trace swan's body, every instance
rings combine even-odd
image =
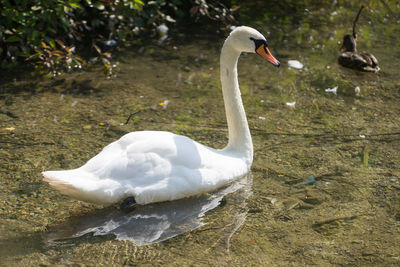
[[[127,134],[115,142],[108,145],[97,155],[91,159],[84,165],[78,169],[62,171],[50,171],[43,174],[48,182],[63,193],[79,200],[102,204],[111,204],[119,201],[129,196],[134,196],[137,203],[144,204],[177,199],[213,190],[242,176],[248,172],[252,160],[251,155],[245,155],[239,152],[226,149],[222,150],[216,150],[205,146],[186,137],[168,132],[156,131],[141,131]]]
[[[243,176],[249,172],[253,159],[253,147],[250,133],[240,94],[237,76],[237,62],[241,52],[256,52],[278,67],[280,63],[269,53],[266,40],[259,32],[251,28],[243,26],[235,29],[226,40],[222,49],[220,62],[221,66],[221,80],[229,132],[229,144],[223,149],[219,150],[207,147],[187,137],[163,131],[143,131],[129,133],[107,146],[98,154],[81,167],[73,170],[53,171],[43,171],[44,180],[62,193],[76,199],[99,204],[108,205],[118,202],[128,197],[133,197],[136,203],[145,204],[178,199],[214,190]]]

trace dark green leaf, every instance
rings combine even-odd
[[[14,42],[18,42],[22,41],[22,37],[21,39],[19,36],[14,35],[9,37],[4,41],[9,43]]]

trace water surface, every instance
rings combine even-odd
[[[75,264],[104,265],[237,265],[292,266],[367,265],[394,266],[400,263],[398,245],[400,241],[400,116],[400,73],[400,10],[398,2],[371,1],[358,22],[359,48],[373,53],[380,61],[380,74],[362,73],[337,66],[337,54],[343,35],[351,32],[352,22],[359,8],[356,3],[336,4],[310,0],[301,4],[253,2],[242,8],[242,23],[258,28],[268,37],[271,52],[283,63],[279,70],[255,55],[242,55],[239,64],[239,81],[255,148],[251,190],[226,193],[217,192],[184,202],[190,208],[181,214],[195,214],[191,223],[180,221],[172,228],[166,227],[174,218],[174,203],[160,204],[157,211],[145,212],[152,207],[139,209],[133,219],[154,217],[147,230],[135,230],[129,224],[130,215],[72,200],[63,196],[42,182],[41,170],[78,168],[109,143],[133,130],[166,130],[186,135],[206,145],[221,148],[227,143],[227,131],[219,79],[219,51],[226,33],[222,31],[186,31],[159,45],[134,46],[121,51],[118,76],[107,79],[100,68],[64,75],[50,81],[26,74],[2,83],[0,101],[0,258],[3,265],[64,265]],[[287,60],[297,60],[304,65],[303,69],[288,68]],[[206,213],[199,212],[209,199],[218,199]],[[110,227],[108,218],[128,228]],[[160,233],[162,229],[172,229],[165,239]],[[325,90],[338,86],[337,95]],[[294,108],[285,104],[295,102]],[[145,238],[139,233],[149,233]],[[168,207],[166,214],[162,207]]]

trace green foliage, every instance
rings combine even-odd
[[[73,46],[69,47],[65,46],[63,42],[59,40],[56,40],[57,48],[55,43],[51,42],[49,45],[44,42],[41,43],[41,47],[34,49],[36,53],[29,57],[28,60],[33,59],[37,59],[37,63],[35,66],[36,68],[45,69],[50,76],[55,76],[63,71],[69,71],[73,69],[81,69],[83,63],[84,65],[84,60],[75,54],[74,55],[75,47]]]
[[[27,59],[39,62],[40,68],[48,68],[52,73],[64,69],[70,69],[82,64],[81,60],[75,54],[74,49],[64,50],[55,40],[59,40],[72,47],[86,47],[86,50],[97,51],[101,56],[103,62],[110,66],[112,65],[100,49],[106,40],[113,40],[120,43],[133,38],[138,32],[155,29],[159,25],[163,23],[174,23],[178,20],[184,21],[189,17],[199,20],[200,16],[225,22],[233,19],[232,11],[229,7],[231,1],[195,0],[157,0],[153,1],[131,0],[2,0],[0,4],[0,68],[11,67],[13,63]],[[229,3],[224,5],[224,1]]]

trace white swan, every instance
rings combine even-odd
[[[80,168],[70,170],[52,171],[43,172],[44,180],[63,194],[79,200],[105,205],[109,205],[125,199],[141,204],[174,200],[214,190],[243,176],[249,172],[253,159],[253,146],[247,121],[241,98],[237,76],[237,63],[241,52],[258,53],[277,67],[281,64],[269,53],[267,41],[264,36],[254,29],[245,26],[241,26],[232,31],[223,44],[220,60],[220,75],[229,133],[229,143],[224,149],[219,150],[207,147],[187,137],[163,131],[142,131],[129,133],[107,146],[97,155]]]

